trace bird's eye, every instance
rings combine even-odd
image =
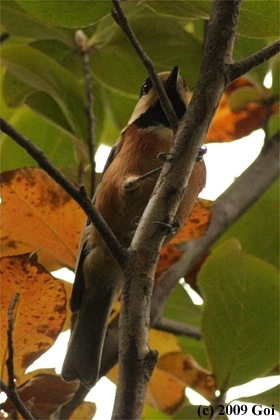
[[[152,86],[152,83],[150,79],[148,78],[144,83],[141,89],[140,93],[140,97],[144,96],[148,94]]]

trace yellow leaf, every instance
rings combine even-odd
[[[91,420],[94,416],[96,412],[96,404],[88,401],[84,401],[76,408],[72,414],[69,419],[72,420]]]
[[[160,357],[161,356],[167,353],[179,351],[181,350],[177,337],[173,334],[164,331],[160,331],[155,329],[150,329],[149,345],[151,349],[156,349],[159,353]]]

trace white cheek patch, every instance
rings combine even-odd
[[[128,125],[130,125],[149,109],[156,101],[156,95],[154,89],[152,88],[150,92],[146,95],[141,97],[138,101],[135,107],[131,117],[128,123]]]

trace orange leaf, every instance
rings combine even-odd
[[[153,407],[165,412],[170,415],[176,412],[180,407],[184,401],[185,397],[185,386],[173,376],[173,375],[160,370],[161,369],[155,369],[149,384],[146,396],[146,402]]]
[[[71,400],[74,394],[77,390],[81,382],[78,381],[67,383],[59,376],[50,374],[39,374],[34,377],[19,387],[17,391],[24,404],[30,406],[29,409],[35,418],[48,419],[54,418],[54,415],[61,406]],[[3,410],[9,413],[14,410],[13,404],[8,400],[3,405]]]
[[[267,102],[270,92],[262,88],[255,84],[249,79],[245,77],[242,77],[231,83],[223,95],[217,111],[205,141],[206,143],[215,142],[227,142],[241,138],[248,135],[255,130],[263,127],[268,116],[273,112]]]
[[[157,369],[175,378],[185,386],[191,388],[203,396],[210,401],[215,398],[216,384],[215,378],[212,373],[201,367],[196,361],[190,354],[185,354],[177,352],[167,354],[163,355],[159,360],[157,367]]]
[[[205,234],[209,226],[211,219],[211,209],[213,202],[209,200],[199,199],[194,206],[192,211],[185,224],[175,237],[169,242],[171,244],[180,245],[192,240],[197,239]]]
[[[210,401],[215,398],[216,384],[214,377],[211,373],[200,366],[191,355],[176,351],[163,354],[160,358],[149,384],[146,401],[152,406],[165,412],[171,415],[178,410],[185,398],[185,388],[189,387],[198,392]]]
[[[17,292],[21,295],[15,311],[15,322],[13,334],[13,343],[15,351],[14,369],[17,377],[20,377],[24,372],[36,359],[50,348],[54,343],[58,335],[61,331],[66,317],[66,295],[63,283],[52,276],[44,267],[37,263],[37,256],[33,254],[18,255],[20,256],[6,257],[2,258],[1,263],[1,285],[3,293],[1,295],[1,368],[1,377],[6,381],[7,375],[5,364],[8,352],[7,345],[7,334],[8,326],[7,315],[10,304]]]
[[[187,242],[191,240],[197,239],[205,234],[209,226],[211,219],[211,208],[214,202],[207,200],[199,199],[195,205],[191,214],[182,228],[174,238],[166,245],[162,248],[158,264],[156,271],[156,279],[157,279],[174,264],[179,261],[185,251],[179,247]]]
[[[2,230],[1,234],[2,240],[2,256],[21,254],[28,252],[39,251],[40,262],[51,271],[64,266],[74,268],[81,233],[86,217],[84,213],[77,203],[54,181],[42,170],[38,168],[23,168],[3,173],[1,181],[2,195]]]

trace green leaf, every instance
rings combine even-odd
[[[275,36],[279,36],[279,1],[263,0],[245,0],[242,4],[241,12],[240,17],[240,22],[238,28],[238,33],[244,36],[251,37],[260,38],[264,37],[265,38]]]
[[[280,179],[278,178],[263,195],[261,199],[266,200],[270,200],[277,201],[279,204],[280,196],[279,198],[280,183]]]
[[[253,102],[261,102],[263,98],[263,96],[261,92],[254,87],[252,86],[245,86],[247,87],[242,87],[237,89],[233,91],[229,97],[228,103],[230,107],[233,112],[245,108],[248,103]]]
[[[83,65],[82,55],[77,53],[76,46],[74,43],[74,35],[71,46],[67,45],[63,41],[50,39],[46,40],[37,40],[30,42],[30,46],[38,50],[47,55],[66,69],[75,75],[75,77],[81,80],[84,78]]]
[[[275,410],[279,411],[280,407],[280,401],[279,397],[280,393],[280,385],[278,385],[273,388],[266,391],[260,394],[254,395],[254,396],[238,398],[239,401],[244,401],[250,403],[257,404],[261,404],[269,407],[273,407]]]
[[[155,14],[150,14],[145,16],[145,20],[140,16],[132,17],[130,22],[133,29],[142,46],[153,61],[158,71],[167,71],[172,69],[176,65],[180,66],[181,73],[184,77],[189,87],[193,88],[198,77],[200,65],[202,57],[202,42],[198,40],[196,36],[187,32],[177,19],[165,18]],[[109,89],[118,91],[124,94],[131,96],[139,95],[140,88],[147,76],[145,69],[140,65],[140,61],[123,32],[119,28],[107,44],[95,52],[92,69],[94,76],[100,83]],[[157,42],[153,42],[156,38]],[[111,56],[111,60],[107,59]]]
[[[212,1],[196,1],[171,1],[173,2],[165,1],[154,1],[146,0],[142,2],[150,8],[160,14],[167,16],[175,16],[180,18],[201,19],[208,19],[211,9],[212,5]]]
[[[243,250],[252,254],[278,267],[279,267],[279,238],[278,234],[279,226],[279,188],[277,191],[277,182],[275,187],[270,187],[275,189],[275,193],[273,194],[273,198],[267,194],[262,197],[230,228],[226,232],[219,240],[219,244],[231,238],[237,238],[240,242]]]
[[[202,320],[202,327],[203,335],[214,374],[217,379],[219,389],[223,392],[227,391],[230,387],[242,384],[265,374],[277,364],[279,357],[278,351],[279,347],[279,328],[278,324],[279,316],[279,284],[278,271],[271,265],[259,259],[240,250],[240,246],[237,240],[231,240],[224,243],[214,250],[203,266],[199,274],[199,283],[203,293],[205,305]]]
[[[154,408],[147,404],[146,404],[144,408],[144,411],[142,415],[143,420],[152,420],[150,419],[157,420],[171,420],[171,417],[169,416],[165,413]]]
[[[276,98],[279,98],[280,92],[280,80],[279,82],[280,76],[280,57],[278,53],[271,61],[272,81],[272,91],[273,93]]]
[[[240,22],[238,28],[238,33],[244,36],[260,38],[263,37],[279,36],[279,5],[278,1],[265,0],[243,0],[240,16]],[[174,16],[182,18],[197,19],[197,18],[208,19],[210,15],[212,6],[212,0],[191,0],[186,1],[171,1],[173,2],[145,1],[144,3],[155,11],[163,15],[170,16]]]
[[[69,35],[64,31],[44,24],[35,19],[19,6],[15,1],[11,0],[2,0],[0,4],[1,6],[1,23],[7,32],[16,36],[33,39],[33,38],[40,39],[55,39],[69,43],[70,41]]]
[[[249,37],[239,35],[236,40],[235,46],[234,48],[233,57],[235,61],[240,61],[268,45],[267,39],[259,38],[247,38]],[[257,81],[260,86],[262,86],[265,77],[269,69],[269,62],[262,63],[263,64],[252,69],[248,74]]]
[[[37,91],[21,81],[11,73],[7,71],[3,79],[3,97],[8,106],[15,107],[25,103],[37,113],[50,120],[51,122],[65,130],[72,136],[73,132],[70,126],[57,103],[46,93]]]
[[[208,370],[212,370],[211,369],[205,346],[204,340],[198,340],[191,338],[182,336],[178,336],[180,337],[177,337],[179,343],[184,353],[189,354],[191,354],[199,364],[199,365]]]
[[[268,139],[270,139],[279,132],[280,128],[280,113],[278,110],[276,113],[269,118],[268,123],[267,133]]]
[[[17,0],[18,4],[36,18],[48,24],[55,26],[71,28],[78,28],[91,25],[99,21],[109,14],[112,7],[112,3],[108,1],[77,0],[73,1],[69,0],[59,1],[39,1]]]
[[[12,73],[8,71],[5,71],[4,76],[2,80],[2,92],[3,98],[9,107],[15,107],[24,104],[26,99],[36,90],[25,83],[24,83]]]
[[[51,161],[60,169],[65,169],[65,167],[77,165],[73,140],[59,129],[40,117],[29,109],[25,107],[17,109],[9,119],[9,122],[19,131],[30,139],[45,152]],[[3,135],[1,142],[1,167],[2,171],[6,171],[22,167],[37,166],[37,164],[31,156],[8,136]],[[75,172],[72,170],[71,178],[75,180]]]
[[[68,123],[71,127],[72,132],[79,138],[87,139],[87,128],[88,124],[85,109],[85,102],[84,93],[76,78],[68,71],[48,56],[29,46],[15,45],[10,45],[2,48],[2,61],[10,71],[24,83],[37,90],[45,92],[49,95],[56,101]]]
[[[202,307],[193,303],[190,297],[181,284],[178,284],[174,290],[169,300],[168,301],[163,313],[164,317],[172,319],[196,327],[200,327],[201,323]],[[207,369],[209,368],[209,363],[206,352],[204,341],[182,336],[178,336],[177,338],[183,351],[192,355],[200,365]]]
[[[165,308],[163,316],[177,321],[194,326],[199,327],[201,323],[201,319],[202,311],[201,306],[195,305],[192,301],[190,297],[182,285],[178,284],[174,290]]]

